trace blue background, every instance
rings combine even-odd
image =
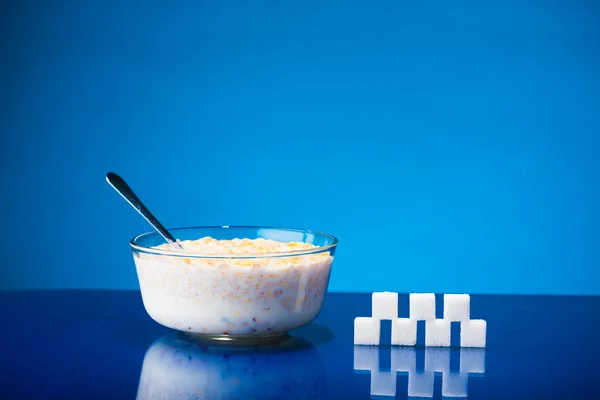
[[[0,213],[3,254],[0,263],[0,288],[135,288],[138,284],[127,240],[150,228],[103,180],[107,171],[123,175],[166,226],[259,224],[319,229],[339,236],[340,244],[330,287],[334,291],[372,291],[376,290],[493,293],[600,294],[599,218],[600,186],[600,4],[593,1],[349,1],[264,1],[238,2],[74,1],[3,2],[0,14]]]

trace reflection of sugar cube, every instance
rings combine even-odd
[[[467,397],[468,389],[468,375],[463,373],[458,374],[456,373],[444,373],[442,379],[442,397]]]
[[[371,389],[370,394],[373,396],[388,396],[395,397],[396,393],[396,373],[392,371],[393,372],[383,372],[376,370],[371,373]]]
[[[380,340],[380,322],[379,320],[367,317],[357,317],[354,321],[354,344],[361,345],[378,345]]]
[[[372,317],[376,319],[389,320],[394,319],[398,317],[398,293],[386,292],[376,292],[372,294]]]
[[[487,324],[485,320],[470,320],[468,321],[461,322],[461,339],[460,341],[461,347],[477,347],[482,348],[486,346],[486,332]]]
[[[451,342],[450,338],[451,326],[449,321],[440,319],[434,320],[426,321],[425,344],[426,346],[439,347],[449,347]]]
[[[409,373],[408,384],[408,397],[433,397],[434,385],[434,372],[425,371],[427,372],[419,373],[413,372]]]
[[[435,319],[435,294],[431,293],[412,293],[409,295],[410,305],[410,318],[416,320],[426,320],[426,321]]]
[[[408,346],[412,346],[416,345],[417,335],[417,321],[412,319],[406,318],[400,318],[392,320],[392,333],[391,344],[394,345]]]
[[[461,372],[482,374],[485,373],[485,349],[479,348],[462,348],[460,351],[460,370]]]
[[[425,370],[430,371],[446,373],[450,371],[450,350],[446,348],[425,348]]]
[[[444,294],[444,311],[444,319],[449,321],[454,322],[466,321],[470,319],[470,296],[467,294]]]
[[[379,348],[375,347],[363,346],[354,346],[354,370],[365,371],[374,371],[379,370]]]
[[[413,348],[401,347],[393,347],[391,351],[391,370],[398,372],[408,372],[415,371],[416,365],[416,353]]]

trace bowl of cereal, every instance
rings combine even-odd
[[[163,326],[211,340],[230,341],[267,341],[285,336],[288,331],[306,325],[316,318],[322,308],[329,281],[333,259],[338,241],[333,235],[309,230],[266,227],[223,226],[170,229],[180,245],[166,243],[158,233],[152,232],[137,236],[130,241],[144,306],[150,317]]]

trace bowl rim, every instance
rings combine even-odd
[[[139,245],[136,241],[150,235],[160,235],[155,231],[150,231],[137,235],[130,240],[130,245],[133,250],[149,254],[190,258],[215,259],[243,259],[248,258],[252,259],[261,258],[273,258],[308,255],[319,253],[335,248],[338,244],[338,239],[334,236],[324,232],[306,229],[271,226],[264,226],[224,225],[222,226],[216,225],[214,226],[199,226],[172,228],[167,230],[171,231],[169,232],[199,229],[270,229],[284,231],[290,231],[301,232],[307,234],[320,235],[325,236],[331,239],[332,243],[325,246],[320,246],[308,249],[296,250],[282,252],[268,253],[255,253],[233,254],[220,255],[192,252],[185,252],[179,251],[158,249]]]

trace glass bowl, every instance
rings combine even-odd
[[[307,230],[266,227],[246,227],[225,226],[221,227],[196,227],[172,229],[171,233],[179,240],[196,240],[207,236],[216,239],[270,239],[282,242],[303,242],[318,246],[310,249],[274,253],[252,254],[201,254],[182,250],[174,251],[154,248],[164,243],[164,239],[156,232],[142,234],[132,239],[131,244],[144,306],[148,314],[161,325],[207,339],[249,341],[277,339],[288,331],[310,323],[318,314],[322,308],[329,281],[332,264],[338,241],[335,237],[324,233]]]

